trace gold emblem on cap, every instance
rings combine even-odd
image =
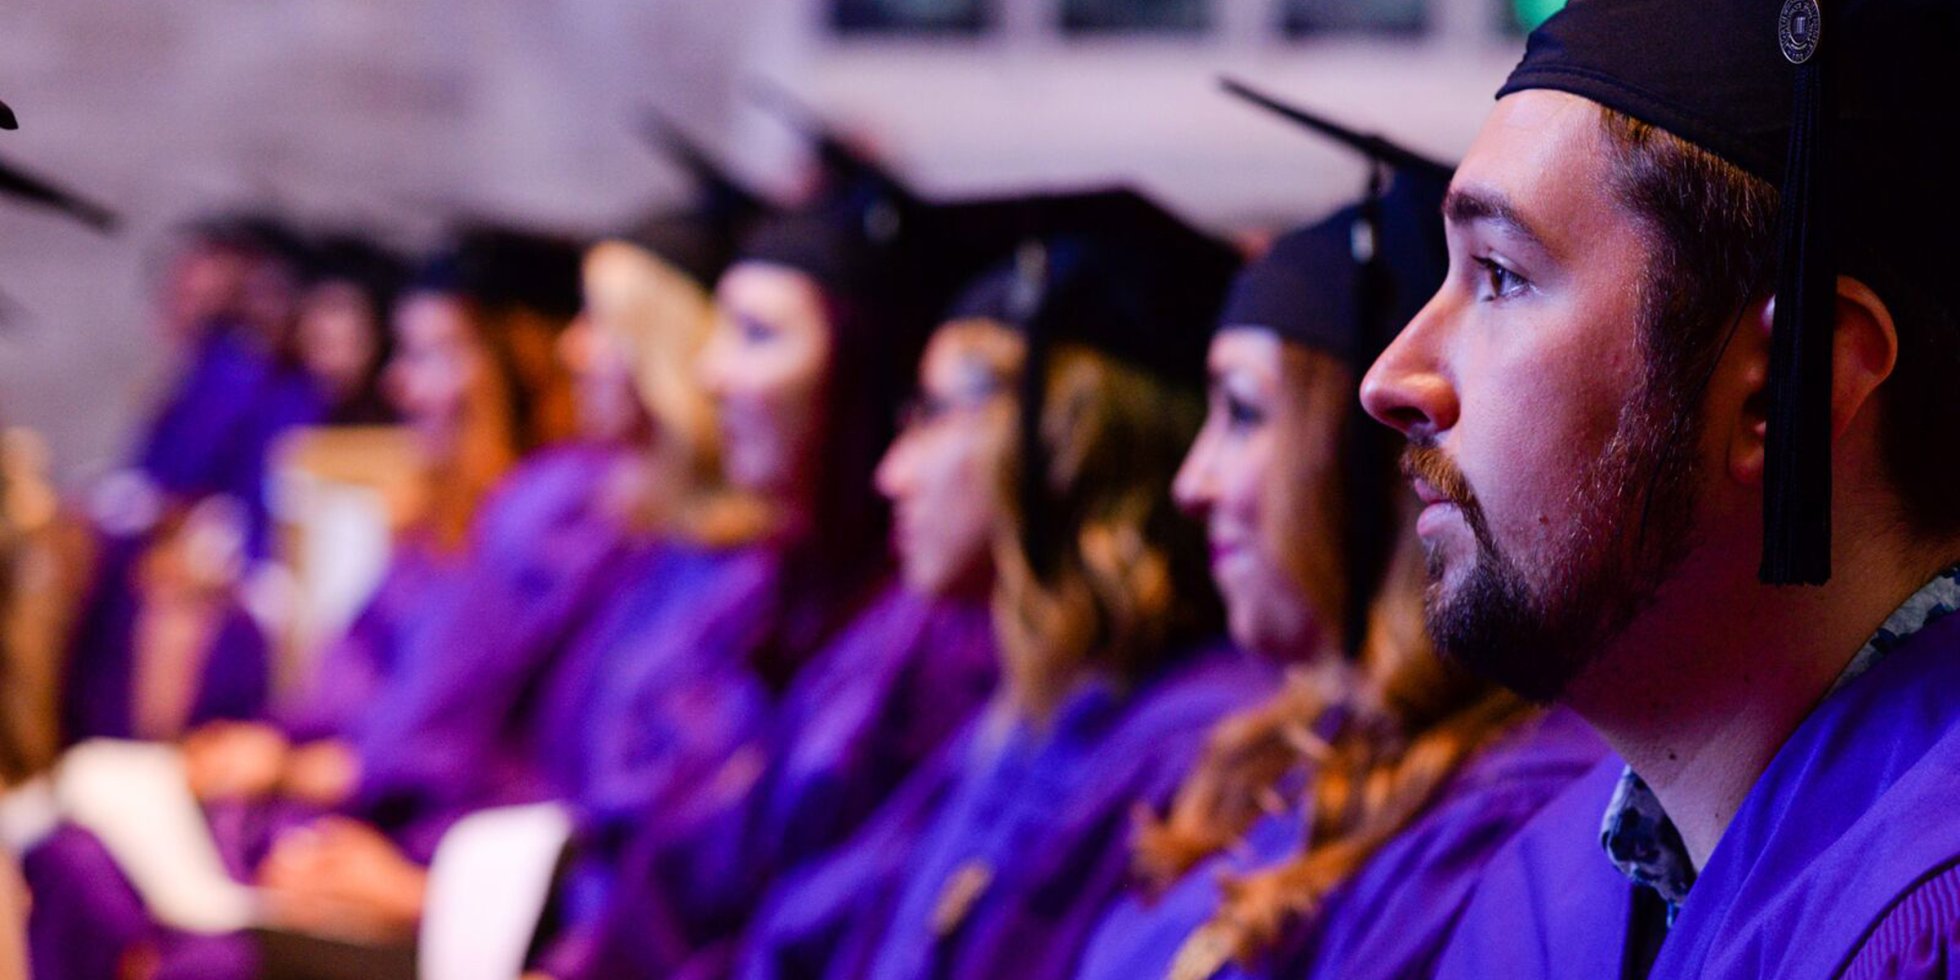
[[[934,911],[932,925],[935,936],[943,939],[957,930],[992,882],[994,871],[986,861],[975,858],[964,863],[949,876],[939,895]]]
[[[1795,65],[1802,65],[1815,55],[1821,35],[1821,10],[1817,0],[1785,0],[1779,16],[1779,40],[1782,51],[1787,60]]]

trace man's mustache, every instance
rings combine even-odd
[[[1399,461],[1401,473],[1410,480],[1425,483],[1452,503],[1467,511],[1476,507],[1476,498],[1461,472],[1442,450],[1430,443],[1411,443],[1404,449]]]

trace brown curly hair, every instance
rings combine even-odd
[[[1396,544],[1372,609],[1358,662],[1344,661],[1337,627],[1320,631],[1320,650],[1300,651],[1281,691],[1266,702],[1223,721],[1211,733],[1204,756],[1164,814],[1140,813],[1134,865],[1147,890],[1164,890],[1203,861],[1236,845],[1255,822],[1267,815],[1298,813],[1306,824],[1305,847],[1273,866],[1223,879],[1223,900],[1204,931],[1242,962],[1254,960],[1319,908],[1322,899],[1428,807],[1469,756],[1531,714],[1517,697],[1462,673],[1436,658],[1422,626],[1423,563],[1407,492],[1398,488]],[[1357,397],[1355,373],[1331,356],[1284,344],[1277,418],[1292,453],[1271,477],[1276,532],[1288,536],[1292,577],[1321,614],[1334,621],[1350,583],[1338,580],[1342,569],[1340,470],[1348,413],[1334,409]]]
[[[995,487],[1007,515],[995,535],[996,583],[993,604],[1003,663],[1003,697],[1012,711],[1045,720],[1073,685],[1088,672],[1100,672],[1120,683],[1140,679],[1162,664],[1166,656],[1217,631],[1220,616],[1218,598],[1208,575],[1202,530],[1175,509],[1169,490],[1177,467],[1202,418],[1202,402],[1197,396],[1083,345],[1061,343],[1049,352],[1041,438],[1050,456],[1050,500],[1062,518],[1067,547],[1051,577],[1035,576],[1021,544],[1018,443],[1003,442]],[[959,343],[1009,391],[1019,381],[1027,346],[1012,328],[987,320],[962,320],[943,326],[935,339]]]

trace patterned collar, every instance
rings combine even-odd
[[[1632,769],[1627,767],[1616,786],[1600,829],[1601,843],[1613,864],[1634,883],[1652,889],[1668,902],[1670,923],[1695,881],[1696,872],[1681,837],[1651,789]],[[1828,693],[1839,691],[1920,630],[1960,607],[1960,564],[1943,571],[1895,610],[1861,649],[1851,659]]]

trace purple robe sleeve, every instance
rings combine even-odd
[[[970,718],[991,690],[996,668],[990,617],[984,605],[930,601],[894,588],[798,676],[772,729],[748,750],[756,765],[769,760],[758,778],[718,792],[699,792],[653,821],[632,852],[587,976],[670,973],[704,949],[727,941],[747,917],[773,877],[830,849],[856,829],[896,786]],[[667,930],[648,930],[656,918],[670,922]]]
[[[1876,927],[1843,974],[1844,980],[1874,980],[1878,978],[1913,978],[1917,980],[1945,980],[1960,975],[1960,868],[1949,868],[1910,891]]]
[[[267,639],[255,620],[234,603],[226,609],[207,656],[195,703],[188,718],[188,728],[219,720],[250,720],[265,717],[270,693],[270,651]]]
[[[60,698],[60,714],[64,746],[94,737],[129,738],[135,735],[134,707],[135,635],[141,600],[134,583],[135,568],[146,542],[139,539],[110,539],[69,643]],[[235,601],[227,601],[207,649],[187,719],[190,727],[212,720],[247,720],[265,716],[270,692],[270,644],[256,623]]]
[[[771,889],[748,928],[733,974],[747,980],[780,980],[821,977],[830,980],[850,980],[867,975],[887,923],[894,914],[897,894],[919,838],[950,796],[959,771],[970,753],[975,721],[917,770],[856,835],[841,847],[785,875]]]
[[[953,938],[949,975],[959,977],[1014,977],[1018,980],[1073,977],[1096,928],[1131,884],[1131,841],[1138,807],[1163,807],[1187,775],[1212,727],[1222,718],[1269,695],[1277,679],[1270,667],[1230,651],[1210,654],[1186,670],[1138,694],[1116,730],[1092,753],[1090,779],[1063,807],[1060,819],[1031,852],[1008,858],[1025,865],[1014,873],[1011,894],[987,896]]]
[[[344,635],[327,647],[313,668],[313,678],[297,699],[279,712],[278,721],[292,743],[354,738],[374,705],[382,703],[399,676],[412,633],[454,598],[444,588],[456,570],[428,544],[412,538],[399,542],[381,582]]]
[[[1552,800],[1595,765],[1607,752],[1602,742],[1571,712],[1559,709],[1508,734],[1469,762],[1430,808],[1372,856],[1347,883],[1330,895],[1323,914],[1282,974],[1301,977],[1425,976],[1434,974],[1439,957],[1494,854]]]
[[[372,812],[449,812],[535,797],[539,778],[525,746],[539,705],[531,694],[542,687],[621,580],[639,569],[647,554],[618,527],[591,512],[592,470],[555,458],[521,473],[496,505],[487,508],[474,534],[471,564],[454,587],[456,599],[429,613],[436,620],[417,632],[404,656],[411,664],[396,692],[377,708],[357,748],[362,761],[361,807]]]
[[[154,939],[156,932],[141,898],[123,876],[110,855],[96,839],[81,829],[66,825],[23,855],[21,870],[32,896],[28,935],[32,975],[43,980],[111,980],[119,975],[122,957],[137,944]]]

